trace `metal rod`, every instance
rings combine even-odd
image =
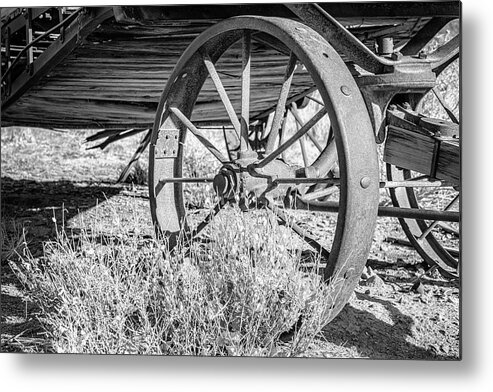
[[[459,222],[461,213],[457,212],[437,211],[412,208],[387,207],[379,206],[378,211],[378,216],[381,217],[409,218],[419,220],[436,220],[452,222]],[[314,202],[306,203],[298,198],[295,204],[295,208],[301,210],[307,210],[315,212],[326,212],[339,213],[339,203],[331,201],[321,202]]]
[[[199,129],[195,127],[191,121],[177,108],[170,108],[171,112],[178,117],[178,118],[199,140],[222,164],[228,161],[222,154],[208,139]]]
[[[160,179],[159,182],[162,183],[211,183],[215,180],[213,178],[199,177],[195,178],[168,178]]]
[[[282,184],[316,184],[320,183],[330,185],[340,184],[340,179],[326,178],[276,178],[272,181],[275,183]]]
[[[410,188],[419,187],[439,187],[444,186],[444,182],[440,181],[423,181],[419,182],[407,181],[383,181],[379,183],[379,188],[389,188],[406,187]],[[278,178],[273,181],[279,183],[309,183],[313,184],[320,183],[324,183],[330,185],[339,185],[342,180],[339,178]]]

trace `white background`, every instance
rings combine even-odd
[[[238,390],[305,391],[327,390],[360,391],[392,390],[397,391],[484,391],[493,389],[492,342],[493,261],[490,253],[493,242],[491,226],[493,222],[491,211],[493,207],[491,165],[493,141],[493,101],[491,97],[493,61],[493,23],[492,2],[477,0],[463,0],[462,92],[463,198],[463,246],[463,297],[462,302],[463,360],[459,362],[287,359],[282,360],[230,358],[225,359],[207,358],[46,355],[0,354],[0,387],[3,391],[38,390],[96,391],[101,390],[115,391],[194,390],[234,391]],[[3,6],[26,6],[47,5],[40,2],[2,0]],[[77,1],[65,1],[57,5],[83,5]],[[107,3],[82,1],[84,5],[102,5]],[[120,4],[135,4],[135,1],[114,1]],[[146,1],[145,4],[160,4],[155,1]],[[180,3],[194,3],[181,0]]]

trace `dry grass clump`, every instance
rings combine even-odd
[[[24,236],[25,232],[23,227],[19,223],[14,220],[10,220],[3,218],[0,224],[0,261],[2,265],[6,262],[16,258],[19,253],[27,246]]]
[[[45,243],[44,258],[36,259],[26,251],[18,263],[11,263],[11,267],[25,287],[29,296],[41,309],[43,315],[41,321],[47,329],[54,351],[68,353],[108,353],[180,355],[293,356],[303,355],[327,321],[328,302],[333,293],[317,274],[302,272],[298,269],[301,254],[288,248],[294,240],[262,213],[249,216],[229,208],[217,218],[205,241],[196,243],[190,248],[179,247],[172,255],[161,242],[123,233],[117,226],[113,233],[101,233],[96,226],[85,230],[72,240],[62,231],[56,241]]]

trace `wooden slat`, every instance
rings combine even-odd
[[[460,150],[459,141],[430,136],[424,134],[393,126],[389,126],[387,138],[384,151],[384,161],[398,167],[414,171],[456,184],[460,184]]]
[[[459,142],[450,140],[448,141],[442,141],[440,145],[439,155],[437,160],[436,175],[437,178],[450,181],[456,185],[460,184],[460,149]]]

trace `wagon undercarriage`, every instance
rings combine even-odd
[[[325,279],[340,288],[332,306],[334,317],[349,299],[365,265],[377,216],[398,217],[409,239],[431,268],[436,268],[447,277],[458,277],[459,257],[443,243],[442,232],[452,235],[458,245],[460,170],[459,117],[438,88],[440,75],[458,64],[460,39],[458,35],[432,52],[421,50],[446,24],[460,16],[458,2],[425,3],[391,2],[196,7],[186,20],[183,7],[125,7],[70,9],[56,15],[55,9],[2,12],[2,125],[102,130],[97,135],[111,140],[147,130],[141,149],[150,144],[149,190],[152,216],[158,232],[166,235],[171,245],[198,237],[219,212],[231,204],[246,212],[265,208],[322,254],[326,262]],[[212,184],[216,202],[208,213],[196,220],[190,218],[191,204],[186,195],[189,184]],[[214,175],[199,176],[184,164],[187,150],[198,146],[211,155]],[[332,228],[324,239],[315,238],[295,214],[328,212]],[[426,94],[436,95],[446,117],[438,118],[423,114]],[[450,202],[445,206],[426,208],[425,197],[430,191],[445,193]],[[389,188],[394,206],[378,206],[380,188]],[[378,144],[384,144],[382,163],[387,167],[387,179],[379,178]],[[292,129],[288,131],[288,114],[292,120]],[[307,119],[304,108],[313,109]]]

